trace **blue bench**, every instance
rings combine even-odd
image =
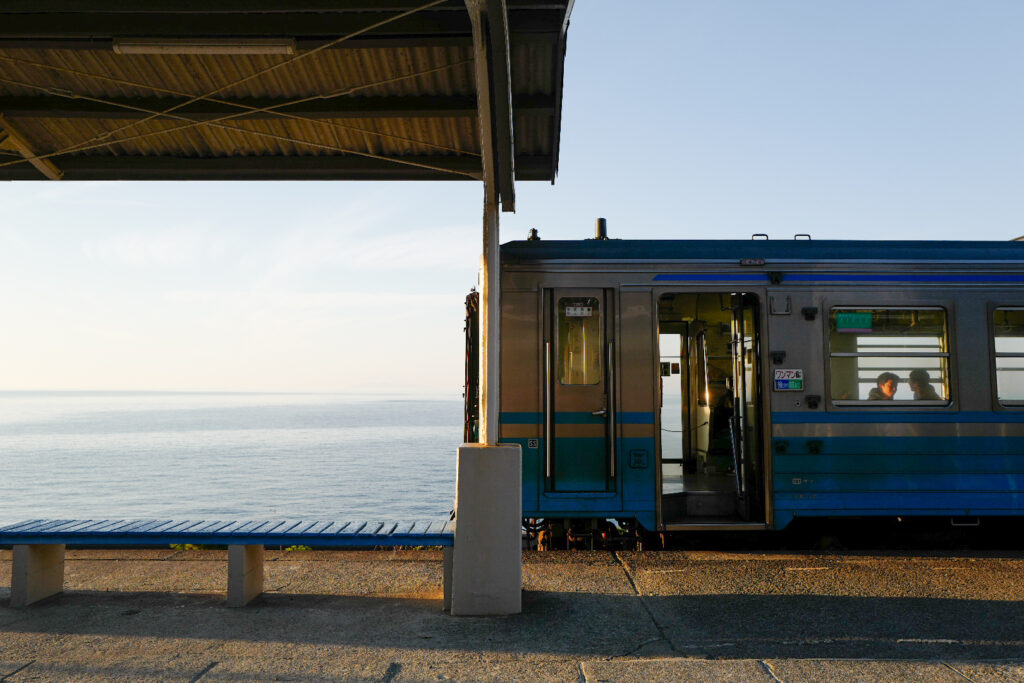
[[[263,592],[263,563],[265,546],[353,547],[403,546],[439,546],[445,548],[444,572],[446,606],[449,598],[454,523],[446,520],[406,522],[391,521],[229,520],[56,520],[36,519],[0,527],[0,544],[13,546],[11,606],[22,607],[62,592],[66,545],[119,546],[166,546],[174,544],[223,545],[228,546],[228,604],[243,607]]]

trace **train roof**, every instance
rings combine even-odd
[[[588,240],[550,240],[512,241],[502,245],[502,258],[509,263],[540,260],[625,261],[736,261],[742,259],[762,259],[766,262],[851,261],[881,262],[904,261],[938,262],[979,261],[1024,262],[1024,242],[1008,241],[874,241],[836,240]]]

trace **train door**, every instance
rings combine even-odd
[[[615,417],[613,382],[613,322],[611,290],[598,289],[556,289],[551,292],[548,307],[549,333],[546,337],[546,413],[545,420],[547,489],[553,492],[604,492],[613,490],[615,474],[613,436]]]
[[[761,347],[757,296],[752,294],[705,292],[661,295],[658,304],[660,371],[660,443],[662,524],[666,526],[701,524],[757,524],[765,522],[765,489],[759,372]]]

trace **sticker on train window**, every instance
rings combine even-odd
[[[803,373],[802,369],[774,369],[774,391],[801,391],[804,389],[803,380]]]
[[[836,331],[842,333],[868,333],[872,332],[872,312],[858,312],[846,311],[846,312],[836,312]]]
[[[567,306],[565,309],[565,313],[566,317],[591,317],[593,314],[593,308],[589,306]]]

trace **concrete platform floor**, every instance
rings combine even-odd
[[[925,553],[631,552],[557,552],[524,554],[524,614],[506,618],[454,618],[442,613],[440,551],[268,552],[265,596],[246,609],[225,606],[226,564],[224,551],[116,550],[68,551],[65,595],[23,610],[9,608],[10,551],[0,551],[0,681],[149,680],[193,682],[271,680],[436,681],[440,680],[667,681],[1024,681],[1024,552]]]

